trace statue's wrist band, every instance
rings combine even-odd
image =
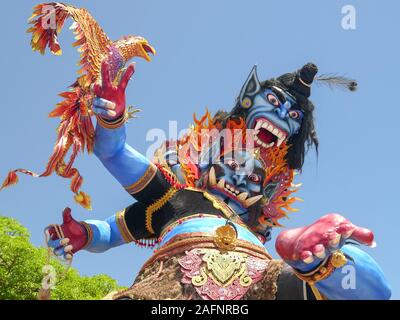
[[[129,114],[127,110],[125,110],[124,114],[118,118],[114,120],[110,121],[103,118],[96,114],[97,123],[101,126],[108,129],[115,129],[120,127],[128,120],[129,116]]]
[[[93,238],[93,232],[89,224],[85,222],[81,221],[80,224],[84,227],[86,231],[87,239],[86,243],[82,249],[87,247],[92,242]]]
[[[300,279],[306,282],[311,288],[318,301],[324,299],[315,286],[317,282],[327,279],[336,269],[341,267],[347,263],[347,258],[340,250],[336,250],[338,251],[333,252],[329,257],[314,270],[310,272],[306,273],[302,273],[294,269],[295,275]]]

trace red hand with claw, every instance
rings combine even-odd
[[[88,237],[86,229],[82,224],[74,219],[71,214],[71,209],[67,207],[63,212],[63,223],[55,228],[55,226],[51,226],[46,229],[51,239],[48,241],[48,245],[53,248],[56,255],[64,255],[68,253],[74,253],[82,249],[87,243]],[[58,227],[62,231],[62,235],[59,234],[56,229]]]
[[[96,84],[92,87],[96,97],[93,102],[93,111],[105,119],[112,120],[119,118],[124,114],[126,106],[125,91],[129,81],[135,70],[133,63],[129,65],[123,74],[117,86],[113,85],[111,77],[111,66],[107,61],[103,61],[101,68],[102,80],[102,84]]]
[[[370,230],[356,226],[339,214],[328,214],[309,226],[305,227],[287,230],[280,233],[277,238],[276,243],[276,248],[277,252],[285,262],[294,267],[298,267],[302,262],[306,265],[317,262],[323,259],[334,251],[339,249],[345,242],[346,239],[351,239],[363,244],[370,246],[374,245],[374,235]]]

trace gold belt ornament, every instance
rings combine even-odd
[[[201,248],[197,249],[198,253],[203,256],[202,260],[206,263],[200,270],[200,275],[192,277],[192,284],[196,286],[203,286],[207,281],[208,277],[211,277],[215,283],[223,287],[228,286],[233,283],[233,281],[240,277],[240,285],[244,287],[251,286],[252,280],[248,275],[246,263],[247,254],[233,251],[236,247],[237,237],[237,230],[233,225],[229,223],[216,229],[214,237],[214,242],[219,249],[215,249]]]
[[[247,271],[246,260],[248,256],[247,254],[232,251],[222,252],[216,249],[210,249],[206,248],[202,249],[195,249],[197,253],[202,255],[202,259],[206,264],[200,268],[200,274],[192,278],[192,284],[195,286],[202,286],[206,284],[209,277],[219,286],[224,287],[231,285],[235,280],[239,278],[241,286],[246,287],[251,286],[252,280],[249,276]]]
[[[249,289],[252,284],[261,280],[270,260],[268,259],[260,259],[253,256],[249,253],[239,251],[240,248],[236,230],[233,224],[228,223],[216,229],[213,239],[213,248],[200,247],[185,251],[185,255],[178,260],[183,274],[182,283],[193,285],[196,291],[203,299],[220,300],[233,300],[242,298]]]

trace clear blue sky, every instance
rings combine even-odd
[[[397,167],[399,155],[398,124],[400,117],[398,96],[400,44],[398,39],[400,3],[396,1],[282,1],[175,1],[69,1],[74,5],[87,7],[112,39],[128,34],[140,34],[148,39],[159,52],[151,63],[139,61],[134,79],[128,87],[127,101],[142,108],[141,118],[128,124],[128,142],[143,153],[152,142],[145,142],[146,132],[152,128],[168,129],[168,120],[177,120],[180,128],[184,128],[190,123],[193,112],[202,113],[207,106],[212,111],[222,108],[230,109],[241,86],[253,64],[258,64],[260,78],[264,79],[297,69],[310,60],[317,63],[322,73],[337,72],[356,78],[359,82],[359,91],[353,94],[321,87],[313,88],[312,99],[316,105],[316,118],[320,144],[318,161],[313,151],[309,153],[300,179],[304,184],[299,195],[306,200],[297,206],[302,210],[284,224],[289,227],[305,226],[328,212],[340,212],[355,223],[373,229],[378,245],[376,249],[366,249],[382,266],[393,287],[393,298],[400,298],[398,234],[400,219],[398,205],[399,175]],[[0,65],[1,71],[0,175],[4,178],[10,168],[24,167],[39,172],[43,169],[53,147],[58,120],[47,118],[47,114],[60,99],[56,95],[74,81],[78,54],[71,46],[72,37],[68,29],[63,30],[60,40],[64,53],[62,57],[42,56],[30,50],[26,21],[36,1],[7,1],[2,4]],[[104,219],[132,202],[130,198],[94,156],[84,155],[77,163],[85,179],[84,190],[92,195],[94,211],[90,212],[83,210],[73,202],[67,181],[57,177],[37,179],[22,176],[18,185],[0,193],[0,214],[15,217],[30,229],[35,245],[43,245],[43,228],[50,223],[60,222],[61,211],[66,206],[71,206],[76,219]],[[79,253],[72,264],[83,274],[107,273],[124,285],[130,285],[141,265],[152,252],[130,244],[102,254]],[[357,30],[347,31],[341,28],[341,7],[347,4],[355,5],[357,15]],[[269,250],[275,254],[272,243]]]

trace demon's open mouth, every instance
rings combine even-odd
[[[275,145],[279,147],[288,135],[285,131],[281,129],[268,120],[264,118],[260,118],[256,120],[254,131],[255,129],[255,143],[259,146],[265,148],[269,148]]]

